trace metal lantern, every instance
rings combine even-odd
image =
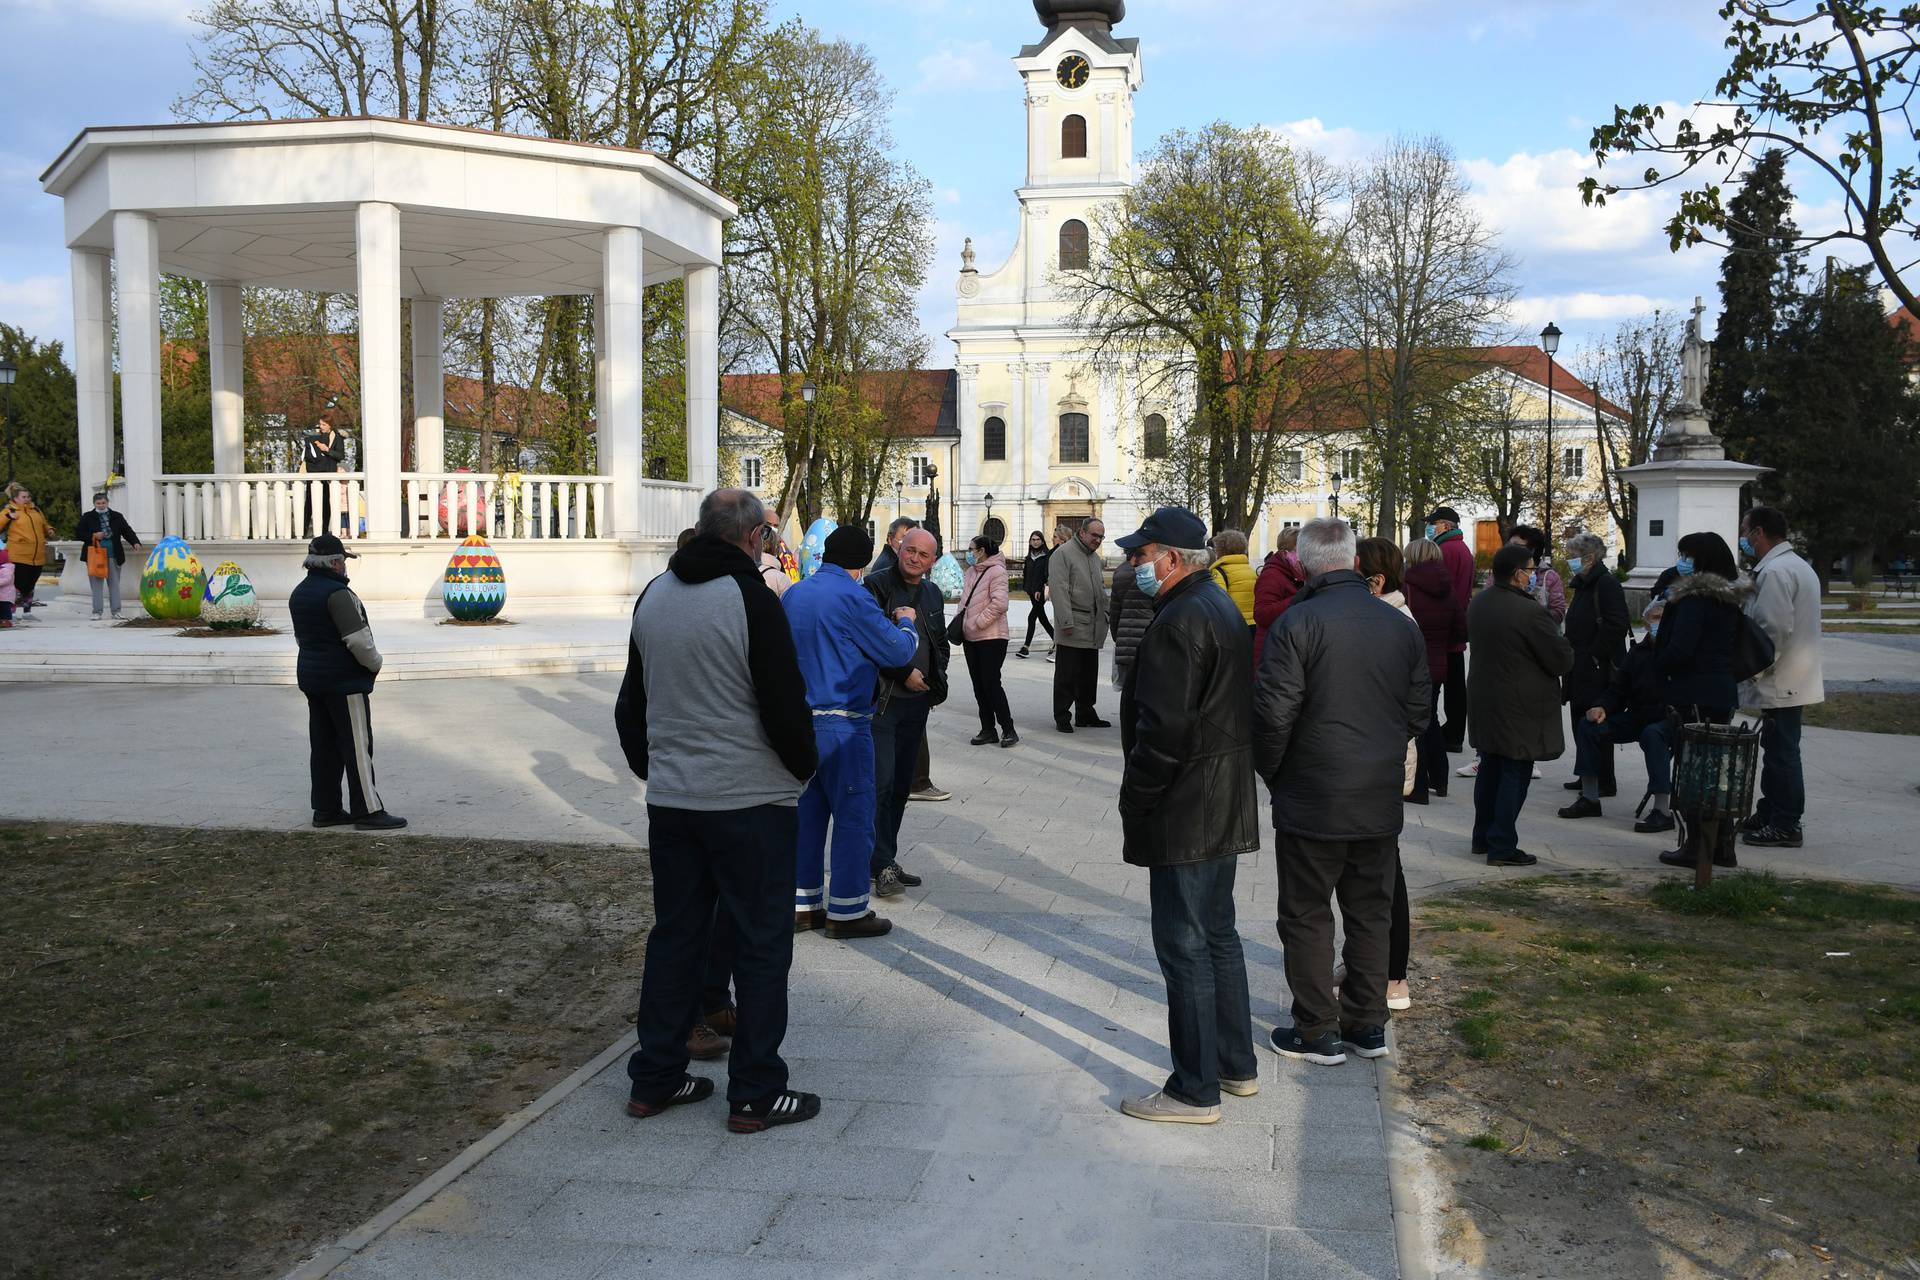
[[[1696,888],[1705,888],[1711,881],[1712,858],[1724,823],[1738,823],[1748,815],[1751,805],[1760,734],[1757,727],[1701,723],[1681,724],[1675,747],[1673,774],[1673,799],[1675,807],[1703,828],[1696,868]]]

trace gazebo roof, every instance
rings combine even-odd
[[[376,200],[400,210],[402,293],[410,297],[493,297],[585,293],[601,287],[603,229],[636,225],[644,235],[643,275],[648,283],[672,279],[688,266],[719,264],[723,221],[738,212],[732,201],[651,152],[383,118],[329,118],[312,120],[89,128],[75,138],[42,177],[43,188],[65,200],[67,244],[75,248],[111,249],[113,213],[137,210],[157,217],[162,270],[198,279],[319,291],[354,292],[356,205]]]

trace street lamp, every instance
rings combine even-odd
[[[986,512],[986,520],[990,522],[992,519],[992,504],[994,500],[994,495],[989,492],[984,495],[984,500]]]
[[[1556,462],[1553,456],[1553,395],[1554,357],[1560,342],[1561,332],[1552,321],[1539,334],[1542,347],[1548,357],[1547,373],[1546,470],[1543,520],[1548,559],[1551,564],[1553,539],[1552,495]]]
[[[0,357],[0,385],[5,385],[5,414],[7,422],[7,475],[10,481],[18,478],[15,466],[15,441],[17,433],[11,407],[12,388],[17,376],[17,366],[9,360]]]
[[[1342,477],[1340,473],[1336,472],[1331,475],[1332,518],[1339,520],[1339,505]]]

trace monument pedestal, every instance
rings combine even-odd
[[[1689,532],[1706,531],[1720,534],[1732,548],[1739,541],[1740,487],[1766,473],[1770,468],[1725,460],[1700,457],[1663,460],[1656,454],[1656,460],[1623,470],[1638,494],[1635,560],[1626,582],[1629,589],[1646,590],[1678,557],[1678,539]]]

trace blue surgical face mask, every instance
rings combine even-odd
[[[1648,636],[1650,639],[1657,635],[1660,623],[1656,620],[1648,623]]]
[[[1427,523],[1424,527],[1424,535],[1428,540],[1432,540],[1436,538],[1437,534],[1436,526],[1431,523]]]
[[[1569,557],[1568,564],[1570,572],[1576,575],[1582,571],[1584,560],[1580,557]]]
[[[1738,540],[1739,550],[1745,555],[1758,560],[1759,554],[1747,536],[1743,535]]]
[[[1148,561],[1135,566],[1136,586],[1144,594],[1149,597],[1156,596],[1161,584],[1156,574],[1153,561]]]
[[[966,553],[966,563],[971,566],[977,563],[977,558],[974,551],[970,550]]]
[[[1695,570],[1694,561],[1691,556],[1682,556],[1677,559],[1674,567],[1680,576],[1690,576]]]

